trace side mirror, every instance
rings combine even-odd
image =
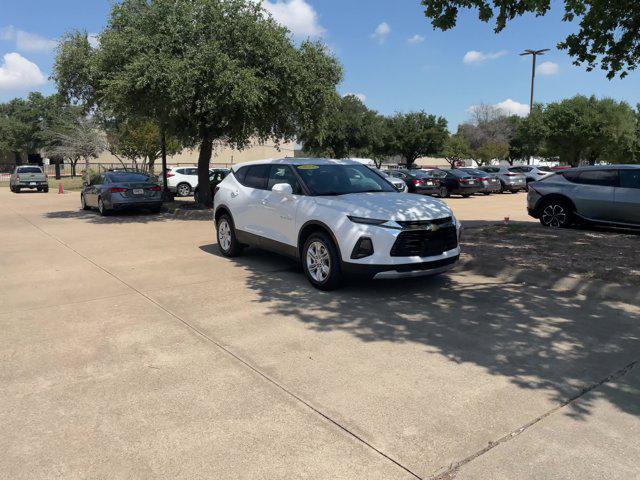
[[[278,183],[273,186],[272,189],[273,192],[277,192],[287,196],[293,194],[293,189],[291,185],[287,183]]]
[[[90,185],[90,183],[86,181],[83,181],[83,186],[86,187]]]

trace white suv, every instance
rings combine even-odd
[[[419,195],[398,193],[388,181],[371,169],[354,161],[285,158],[279,160],[257,161],[235,166],[230,174],[218,185],[214,200],[218,243],[221,253],[228,257],[239,255],[245,246],[252,245],[287,255],[301,261],[304,272],[313,286],[326,291],[337,288],[345,275],[362,275],[372,278],[392,278],[442,273],[452,268],[459,258],[459,236],[461,227],[448,206],[439,200]]]
[[[198,169],[195,167],[172,167],[166,172],[167,180],[167,184],[169,191],[176,193],[178,196],[183,197],[190,196],[195,190],[198,184]]]

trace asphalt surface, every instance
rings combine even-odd
[[[353,284],[338,292],[322,293],[310,288],[294,264],[271,254],[251,250],[235,261],[218,256],[212,222],[168,215],[128,214],[104,218],[80,210],[78,194],[12,194],[0,188],[0,426],[0,479],[63,478],[293,478],[628,479],[640,477],[640,379],[635,362],[640,358],[640,307],[515,283],[459,269],[447,276],[415,280]],[[523,194],[449,200],[457,215],[469,226],[509,219],[527,221]]]

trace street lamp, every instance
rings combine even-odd
[[[532,55],[532,74],[531,85],[530,108],[530,113],[532,112],[534,101],[534,87],[535,77],[536,63],[536,59],[538,55],[544,55],[545,52],[549,51],[549,49],[545,49],[535,50],[528,49],[519,55],[521,56]]]

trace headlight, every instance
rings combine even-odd
[[[357,223],[369,225],[381,225],[385,224],[388,220],[371,219],[367,218],[352,216],[347,216],[352,222]]]

